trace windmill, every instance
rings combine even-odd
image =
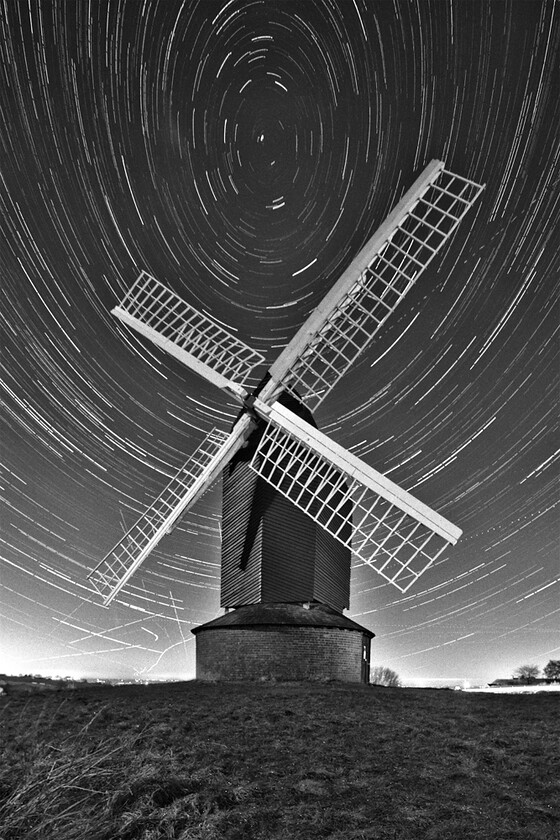
[[[295,335],[251,394],[245,384],[255,369],[262,366],[265,358],[208,316],[193,308],[144,271],[112,314],[239,402],[241,411],[229,434],[214,428],[153,503],[88,576],[107,606],[157,545],[223,472],[223,497],[221,605],[227,614],[194,630],[197,637],[197,675],[227,679],[326,673],[341,679],[367,679],[371,632],[341,615],[349,600],[350,558],[353,553],[404,593],[443,552],[460,538],[460,529],[317,429],[312,413],[365,349],[457,227],[484,187],[446,170],[443,162],[432,160]]]

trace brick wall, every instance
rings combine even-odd
[[[362,646],[362,634],[358,631],[334,628],[280,626],[219,629],[209,629],[196,634],[196,673],[198,679],[226,681],[270,679],[283,680],[318,680],[331,679],[349,682],[361,682]]]

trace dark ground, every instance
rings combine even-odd
[[[337,684],[215,685],[194,682],[144,687],[90,688],[1,700],[0,840],[220,840],[390,840],[557,840],[560,836],[560,719],[557,694],[491,696],[441,690],[389,689]]]

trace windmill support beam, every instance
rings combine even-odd
[[[375,255],[386,241],[393,229],[397,227],[403,215],[444,167],[444,162],[434,159],[425,169],[395,207],[375,234],[354,259],[290,342],[287,352],[282,353],[270,369],[271,380],[259,395],[264,400],[272,393],[298,359],[309,340],[319,329],[347,291],[370,263]]]
[[[239,420],[230,435],[226,437],[208,463],[198,468],[200,472],[195,476],[188,462],[177,474],[152,505],[91,572],[88,577],[102,596],[105,607],[111,602],[164,536],[172,531],[180,519],[212,485],[219,476],[224,466],[243,445],[255,427],[254,419],[246,413]],[[188,486],[182,489],[181,485],[184,480]]]
[[[308,408],[315,409],[369,344],[416,282],[434,257],[443,248],[463,217],[482,191],[483,186],[446,170],[442,161],[431,162],[377,230],[285,348],[270,369],[270,379],[259,395],[263,401],[272,404],[281,389],[293,389]]]
[[[390,502],[438,534],[449,543],[456,544],[463,531],[395,483],[325,435],[310,425],[277,402],[272,406],[268,406],[257,398],[255,402],[255,407],[263,417],[267,418],[276,426],[284,430],[338,468],[349,478],[356,478],[359,482],[369,486]]]
[[[241,403],[248,397],[248,392],[242,386],[227,378],[169,339],[167,339],[157,331],[118,306],[113,308],[112,312],[119,320],[135,330],[184,364],[192,370],[221,389],[227,391]]]

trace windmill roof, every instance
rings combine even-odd
[[[292,626],[329,627],[357,631],[373,637],[374,633],[348,618],[325,604],[312,603],[305,607],[301,604],[277,603],[260,604],[256,604],[241,606],[211,621],[197,627],[190,631],[195,634],[208,629],[235,629],[259,626]]]

